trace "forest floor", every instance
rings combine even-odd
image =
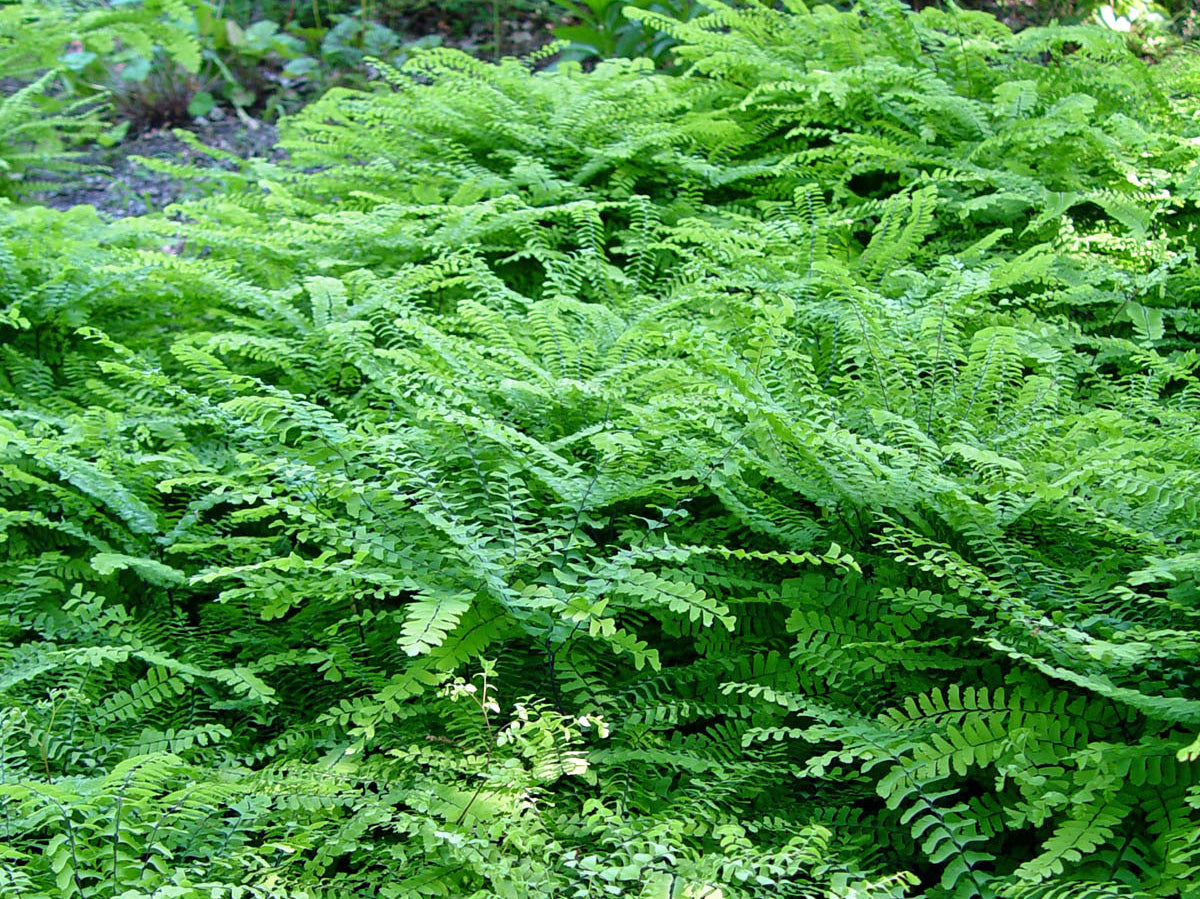
[[[166,173],[155,172],[138,162],[137,157],[156,158],[203,168],[229,165],[197,151],[173,133],[175,127],[185,128],[196,135],[201,143],[245,158],[258,157],[278,159],[286,154],[275,146],[277,131],[273,124],[217,108],[205,117],[171,126],[131,132],[113,147],[86,146],[82,163],[94,170],[62,181],[61,185],[37,193],[30,198],[52,208],[63,209],[86,204],[111,217],[136,216],[163,209],[167,205],[189,197],[196,190],[190,183]],[[497,54],[494,23],[477,19],[466,23],[448,18],[432,6],[422,10],[390,25],[408,41],[436,35],[444,46],[457,48],[482,58],[528,54],[555,40],[550,28],[557,24],[533,13],[501,20],[499,50]]]
[[[196,150],[174,134],[172,128],[158,128],[136,134],[109,148],[91,148],[80,162],[97,170],[65,180],[60,186],[38,193],[35,199],[48,207],[62,209],[87,204],[112,217],[136,216],[159,210],[172,203],[187,198],[195,188],[187,182],[172,175],[154,171],[138,162],[138,157],[153,158],[204,168],[228,165]],[[246,158],[255,157],[277,158],[284,152],[275,148],[277,133],[273,124],[227,115],[200,124],[192,123],[188,127],[202,144]]]
[[[90,147],[83,161],[95,170],[78,177],[64,180],[61,186],[37,194],[30,198],[60,210],[81,204],[90,204],[106,215],[117,217],[139,215],[158,210],[189,195],[195,188],[179,178],[153,171],[138,163],[136,157],[160,158],[203,168],[226,164],[198,152],[174,134],[171,127],[132,132],[113,148]],[[555,39],[550,31],[557,23],[533,12],[501,19],[498,43],[495,24],[486,17],[465,20],[447,14],[431,5],[386,24],[408,41],[436,35],[443,46],[458,48],[485,59],[531,53]],[[257,157],[279,158],[284,152],[275,148],[276,130],[271,123],[217,109],[204,118],[176,124],[195,133],[202,143],[244,158]],[[1046,5],[1044,0],[963,0],[963,6],[991,13],[1015,31],[1039,21],[1037,11]],[[911,0],[913,7],[920,8],[938,0]]]

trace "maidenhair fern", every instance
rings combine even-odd
[[[1095,897],[1196,895],[1200,697],[1197,691],[1196,396],[1194,63],[1184,55],[1149,69],[1107,36],[1083,27],[1007,32],[986,16],[872,0],[845,12],[826,5],[715,3],[687,24],[632,10],[675,38],[686,72],[666,77],[639,60],[538,72],[514,59],[493,67],[443,49],[418,55],[374,92],[334,91],[282,126],[289,162],[249,164],[166,215],[105,225],[95,214],[3,207],[0,234],[3,550],[0,753],[7,889],[29,896],[568,896]]]

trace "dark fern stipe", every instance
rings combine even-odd
[[[303,899],[464,897],[1183,899],[1200,896],[1200,318],[1195,250],[1200,190],[1200,57],[1182,52],[1150,68],[1113,35],[1083,26],[1008,31],[985,15],[867,0],[852,6],[708,2],[711,12],[683,23],[630,8],[677,42],[678,76],[629,59],[536,72],[528,60],[486,64],[444,49],[420,53],[371,92],[334,90],[282,125],[288,160],[194,173],[207,194],[156,216],[106,223],[92,211],[0,206],[0,895],[30,899]]]

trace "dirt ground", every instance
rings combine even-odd
[[[82,162],[104,168],[103,172],[86,174],[64,181],[61,187],[37,194],[32,199],[52,208],[66,209],[76,205],[88,204],[113,217],[134,216],[160,210],[171,203],[186,198],[190,186],[171,175],[152,171],[134,161],[131,157],[155,158],[207,168],[220,164],[210,156],[198,152],[174,135],[170,129],[162,128],[138,134],[111,148],[93,148]],[[281,151],[275,149],[276,129],[269,123],[252,121],[252,126],[231,115],[190,127],[203,144],[247,158],[254,156],[277,158]]]

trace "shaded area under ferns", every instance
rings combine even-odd
[[[789,11],[723,8],[684,25],[646,16],[678,37],[687,74],[667,78],[634,61],[547,73],[431,50],[390,75],[391,92],[333,92],[281,126],[289,161],[193,173],[208,195],[155,216],[104,225],[91,211],[5,207],[0,232],[4,602],[1,742],[5,888],[24,896],[1193,896],[1197,879],[1197,397],[1195,67],[1188,56],[1151,70],[1093,29],[1007,30],[987,17],[872,0],[847,13],[790,0]]]

